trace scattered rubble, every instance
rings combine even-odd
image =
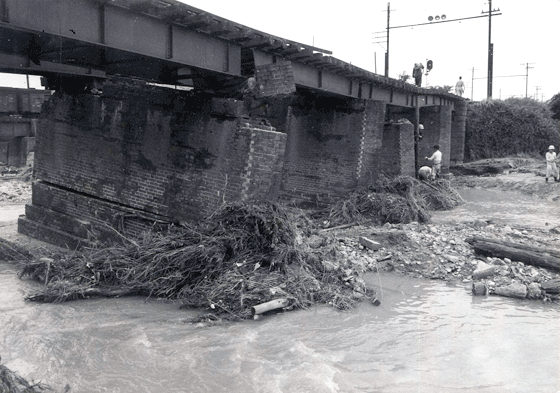
[[[482,226],[477,221],[469,223],[431,225],[423,225],[415,222],[407,224],[386,224],[381,228],[357,227],[334,234],[339,236],[341,254],[350,259],[353,265],[361,266],[365,271],[390,271],[411,276],[452,281],[473,282],[473,294],[480,295],[492,294],[519,298],[540,299],[545,301],[558,300],[560,289],[560,276],[557,272],[504,258],[486,257],[476,254],[474,249],[466,240],[475,236],[492,237],[503,240],[534,246],[546,247],[560,249],[560,238],[550,231],[525,228],[514,228],[492,224]],[[360,239],[366,237],[382,245],[375,251],[361,244]],[[396,238],[400,238],[399,242],[390,242]]]
[[[452,185],[457,188],[468,187],[472,188],[495,189],[519,192],[528,195],[536,196],[554,201],[560,200],[560,183],[556,182],[545,182],[545,172],[546,166],[544,157],[540,158],[532,157],[507,157],[482,160],[460,166],[453,167],[452,170],[458,176],[452,176],[451,181]],[[464,171],[464,167],[471,168],[476,168],[475,172],[477,171],[486,172],[479,175],[474,173],[461,175]]]
[[[12,178],[5,178],[0,177],[0,203],[26,203],[31,201],[31,182]]]

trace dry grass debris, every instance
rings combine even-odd
[[[251,317],[251,307],[277,298],[287,298],[291,302],[289,308],[306,308],[315,303],[327,303],[339,309],[349,309],[360,298],[372,298],[373,292],[367,290],[356,267],[341,260],[336,241],[318,231],[319,227],[303,211],[269,203],[252,204],[235,203],[224,206],[198,225],[173,226],[164,232],[150,232],[137,239],[124,239],[123,243],[106,246],[98,245],[76,253],[24,262],[20,274],[45,283],[44,289],[28,296],[28,300],[46,302],[58,302],[98,296],[111,296],[140,295],[181,300],[184,307],[208,309],[223,313],[228,319],[246,319]],[[367,191],[352,194],[348,199],[340,202],[327,211],[319,212],[317,217],[331,226],[357,221],[371,221],[378,224],[390,223],[425,222],[429,220],[428,208],[450,208],[461,202],[460,198],[445,180],[426,185],[412,178],[402,176],[395,179],[382,179]]]
[[[440,180],[430,183],[422,182],[408,176],[400,176],[391,179],[383,177],[367,189],[360,190],[350,195],[347,199],[340,201],[328,209],[321,212],[315,216],[322,219],[329,227],[357,222],[362,223],[368,222],[379,225],[387,223],[395,224],[400,223],[409,223],[414,221],[425,223],[430,221],[430,210],[450,210],[463,203],[461,196],[451,186],[450,182],[446,180]]]
[[[351,294],[358,286],[349,287],[342,271],[325,268],[320,250],[312,250],[296,242],[297,225],[293,214],[287,209],[273,203],[253,204],[237,203],[225,206],[198,226],[186,225],[170,228],[166,233],[147,233],[141,238],[108,247],[94,247],[72,255],[45,258],[25,264],[20,274],[47,283],[42,290],[27,297],[30,301],[57,302],[95,296],[120,296],[136,294],[182,300],[185,307],[208,308],[223,312],[233,319],[245,319],[251,316],[250,309],[254,305],[281,297],[290,299],[292,308],[305,308],[316,302],[329,303],[340,309],[350,308],[354,302]],[[358,288],[365,293],[365,287]]]

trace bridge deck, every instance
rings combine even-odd
[[[220,84],[232,79],[242,79],[253,75],[254,68],[260,62],[274,62],[279,58],[293,62],[294,76],[297,85],[349,97],[380,100],[400,106],[450,105],[460,97],[441,91],[421,88],[364,70],[330,56],[332,52],[270,35],[173,0],[61,0],[56,2],[40,0],[0,0],[0,71],[43,75],[56,74],[72,74],[85,76],[102,77],[108,74],[119,74],[164,83],[175,84],[181,78],[204,78]]]

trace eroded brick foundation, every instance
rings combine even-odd
[[[101,95],[56,93],[44,108],[37,135],[35,175],[37,180],[33,186],[33,198],[19,224],[19,231],[64,247],[74,248],[95,239],[104,242],[116,240],[122,235],[135,236],[150,228],[163,228],[171,223],[194,222],[214,212],[224,203],[235,201],[286,201],[300,205],[322,206],[376,180],[381,175],[415,175],[414,126],[408,121],[394,121],[415,113],[409,108],[403,112],[387,113],[387,104],[382,101],[339,97],[294,90],[289,64],[279,63],[262,69],[259,81],[272,96],[261,95],[245,96],[244,101],[165,89],[136,83],[106,82]],[[420,155],[428,155],[422,149],[435,143],[443,145],[444,163],[448,165],[451,133],[451,106],[422,109],[421,118],[426,127]],[[283,77],[275,79],[275,72]]]
[[[33,200],[20,224],[20,231],[54,242],[52,234],[41,236],[41,226],[66,233],[77,238],[62,239],[58,244],[75,243],[92,235],[108,241],[115,233],[108,226],[134,236],[156,223],[196,221],[213,212],[223,203],[238,200],[277,200],[286,136],[260,120],[241,117],[236,102],[225,105],[216,99],[185,95],[169,90],[143,87],[112,85],[104,86],[103,96],[56,94],[49,103],[41,120],[41,131],[38,135],[35,174],[38,181],[33,188]]]

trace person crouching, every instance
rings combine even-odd
[[[423,166],[419,169],[418,174],[418,176],[419,180],[424,181],[432,180],[432,168],[431,168],[428,166]]]

